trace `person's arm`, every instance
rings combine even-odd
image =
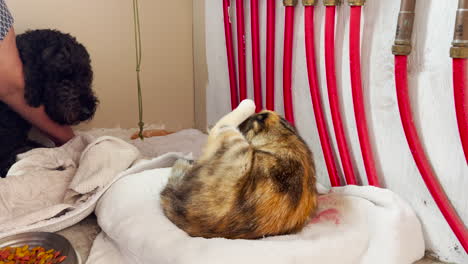
[[[25,119],[44,133],[57,144],[62,145],[75,136],[72,130],[69,126],[61,126],[50,119],[45,112],[43,107],[34,108],[27,104],[24,97],[24,82],[23,67],[16,45],[16,39],[14,29],[11,28],[5,38],[0,43],[0,101],[4,102]]]

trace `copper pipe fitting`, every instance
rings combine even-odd
[[[302,0],[303,6],[315,6],[319,3],[318,2],[317,0]]]
[[[459,0],[459,4],[456,18],[454,34],[454,39],[452,43],[452,47],[450,51],[450,56],[453,58],[468,58],[468,0]]]
[[[324,6],[337,6],[341,5],[341,0],[324,0],[323,2]]]
[[[409,55],[412,49],[411,42],[413,27],[415,16],[415,10],[416,0],[402,0],[397,24],[396,35],[394,44],[392,48],[392,53],[395,55]]]
[[[350,6],[364,6],[366,1],[367,0],[348,0],[349,7]]]
[[[286,6],[296,6],[298,2],[298,0],[283,0],[283,5]]]

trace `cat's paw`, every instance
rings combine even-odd
[[[244,99],[244,100],[240,102],[240,103],[236,109],[236,110],[240,110],[244,113],[249,116],[255,113],[256,107],[256,106],[253,100],[249,99]]]

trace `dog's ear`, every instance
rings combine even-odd
[[[44,100],[45,110],[49,117],[56,122],[62,125],[75,125],[81,122],[91,119],[94,115],[98,104],[98,100],[94,95],[92,91],[89,87],[81,86],[81,84],[73,82],[69,80],[63,80],[62,82],[50,85],[46,89]]]

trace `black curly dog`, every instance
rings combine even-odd
[[[38,107],[43,105],[48,116],[57,123],[63,125],[75,125],[83,121],[92,119],[98,105],[98,101],[92,90],[93,73],[89,54],[84,46],[76,41],[73,36],[54,30],[31,30],[17,36],[16,41],[23,67],[25,82],[25,100],[31,107]],[[17,155],[37,147],[42,147],[41,145],[28,139],[28,135],[31,125],[4,103],[0,102],[0,177],[5,177],[10,167],[15,163]]]

